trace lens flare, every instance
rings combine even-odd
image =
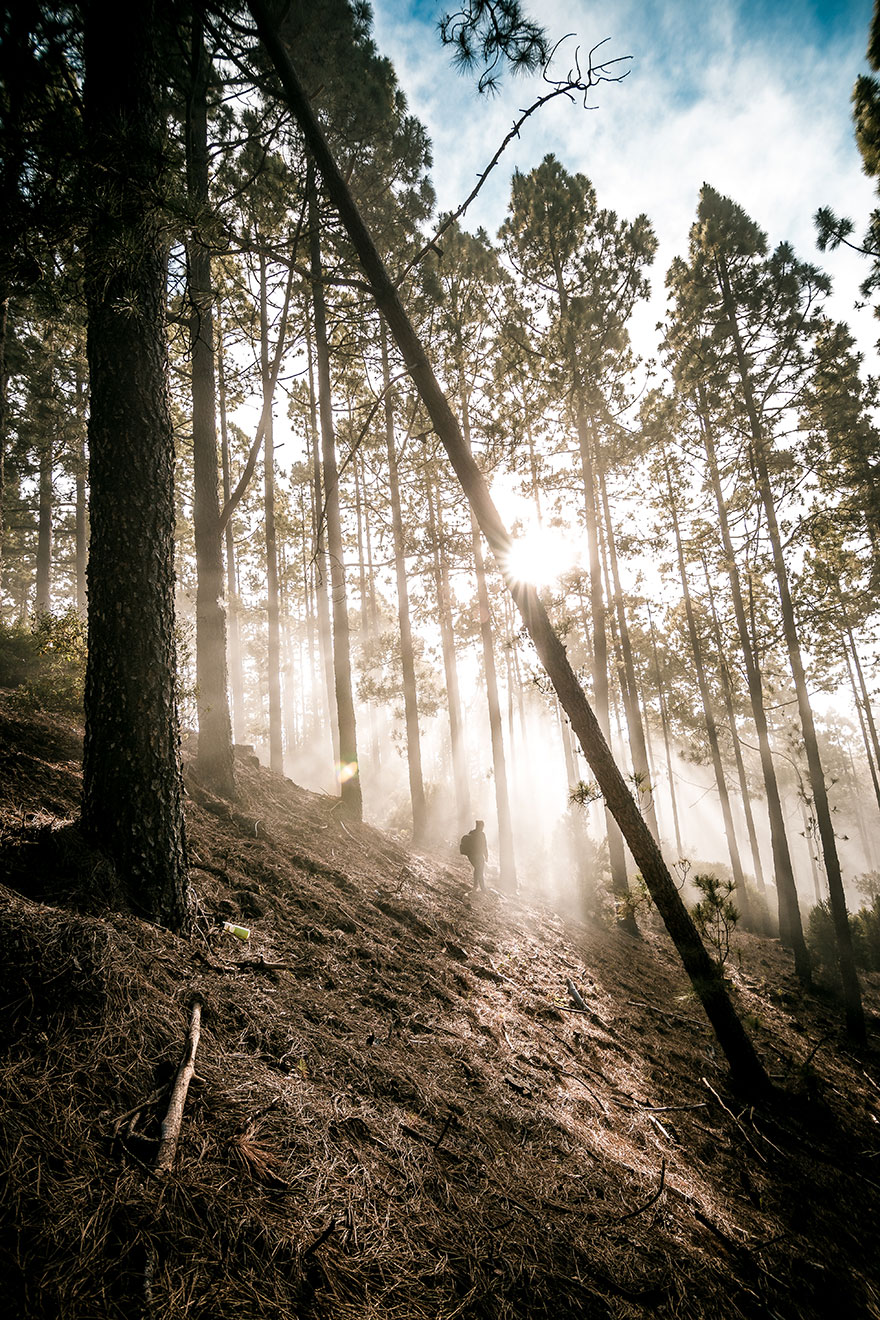
[[[349,763],[340,763],[337,768],[337,777],[340,785],[346,783],[358,774],[358,766],[357,762],[351,762]]]
[[[506,574],[515,581],[527,583],[537,587],[548,586],[575,565],[578,557],[578,547],[565,537],[560,531],[542,526],[535,526],[525,530],[515,537],[503,568]]]

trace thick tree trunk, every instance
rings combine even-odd
[[[382,321],[380,331],[385,413],[386,448],[398,601],[398,613],[403,681],[407,759],[413,827],[413,845],[424,845],[428,827],[428,813],[423,781],[415,666],[410,618],[403,521],[401,508],[394,421],[393,396],[391,389],[386,328]]]
[[[95,199],[84,250],[90,378],[90,456],[91,540],[88,572],[89,640],[85,695],[85,731],[82,828],[87,838],[112,857],[127,900],[139,914],[180,931],[188,921],[188,897],[178,730],[175,702],[173,439],[166,380],[165,294],[167,277],[164,227],[155,202],[162,194],[162,113],[159,102],[161,13],[153,0],[136,0],[123,8],[107,0],[93,0],[85,12],[85,116],[88,162],[95,171]]]
[[[674,533],[688,629],[695,669],[720,805],[739,909],[747,924],[749,919],[749,903],[744,880],[718,737],[711,696],[703,664],[701,644],[692,603],[677,511],[668,461],[664,453],[663,458],[670,512]]]
[[[595,717],[534,587],[507,581],[526,626],[609,805],[624,834],[731,1067],[736,1083],[753,1092],[765,1091],[770,1083],[726,992],[722,976],[703,945],[653,839],[613,759]],[[287,54],[261,0],[249,0],[263,42],[281,80],[287,100],[316,159],[331,198],[356,249],[377,302],[386,319],[425,406],[482,529],[500,564],[512,543],[417,336],[345,182],[336,165]]]
[[[704,396],[701,388],[698,397],[701,429],[718,516],[718,522],[742,652],[745,664],[751,711],[756,730],[769,819],[781,941],[793,949],[796,973],[805,987],[811,984],[810,958],[804,938],[796,886],[773,759],[763,693],[762,678],[755,654],[746,613],[721,482],[714,437]]]
[[[227,688],[226,649],[226,622],[218,484],[213,327],[213,294],[210,251],[199,231],[205,223],[208,198],[207,86],[211,65],[204,47],[201,20],[194,17],[192,26],[190,95],[187,108],[186,149],[188,194],[193,213],[192,228],[187,247],[190,326],[194,483],[193,516],[197,579],[196,606],[196,660],[199,734],[196,766],[199,779],[215,794],[229,799],[235,796],[232,737]]]
[[[268,345],[268,304],[266,258],[260,254],[259,281],[261,349],[261,367],[265,424],[264,435],[264,487],[263,496],[267,583],[267,618],[268,636],[267,659],[267,679],[269,703],[269,733],[270,769],[283,773],[283,734],[280,667],[281,661],[277,539],[275,517],[274,432],[271,395],[274,385]]]
[[[439,491],[434,488],[430,471],[426,469],[425,480],[429,538],[431,544],[433,573],[445,677],[447,706],[450,729],[450,743],[458,829],[463,832],[470,828],[472,812],[457,667],[449,581]]]
[[[313,309],[318,379],[319,410],[322,440],[325,513],[330,564],[331,596],[333,624],[333,659],[340,754],[338,772],[343,810],[352,818],[361,821],[363,813],[362,795],[352,683],[347,595],[331,390],[329,351],[321,263],[319,221],[316,192],[313,174],[308,182],[311,271],[313,282]]]
[[[779,596],[783,628],[797,700],[831,904],[845,1004],[847,1030],[853,1041],[865,1043],[866,1028],[860,987],[853,954],[852,938],[832,820],[805,673],[767,460],[767,446],[753,393],[750,371],[739,329],[727,272],[722,258],[717,257],[716,268],[750,427],[758,491],[765,514]]]

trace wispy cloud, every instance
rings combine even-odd
[[[646,212],[661,241],[654,275],[655,295],[649,317],[662,310],[662,281],[671,258],[685,249],[700,186],[705,181],[735,198],[768,233],[771,243],[790,240],[801,257],[822,264],[835,279],[835,314],[850,321],[864,348],[872,353],[878,325],[868,311],[852,311],[865,264],[851,253],[818,254],[811,215],[823,204],[854,217],[858,233],[873,204],[874,186],[863,174],[852,134],[848,101],[855,76],[863,67],[871,0],[839,6],[818,3],[789,5],[732,0],[703,7],[686,0],[650,5],[630,0],[599,8],[582,0],[544,0],[539,15],[552,34],[576,34],[559,50],[558,63],[564,73],[579,43],[582,59],[591,44],[608,37],[601,54],[633,56],[630,72],[622,84],[597,87],[592,111],[558,100],[527,125],[466,220],[495,232],[504,216],[512,168],[530,169],[552,150],[571,171],[582,171],[593,180],[601,203],[628,217]],[[452,68],[438,41],[435,11],[398,0],[377,0],[377,44],[392,58],[412,109],[426,122],[434,144],[434,180],[441,206],[450,209],[466,195],[519,110],[541,92],[540,83],[509,79],[497,98],[480,97]]]

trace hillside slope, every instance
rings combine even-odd
[[[745,1109],[728,1090],[722,1061],[667,939],[651,922],[643,940],[567,921],[525,896],[470,895],[464,859],[410,853],[375,829],[340,822],[332,799],[307,792],[249,761],[238,764],[243,798],[230,818],[189,800],[191,873],[202,915],[191,942],[102,906],[103,871],[66,823],[75,815],[79,785],[77,728],[42,716],[23,716],[0,694],[0,937],[2,944],[0,1047],[3,1188],[0,1269],[9,1316],[82,1318],[144,1315],[147,1258],[155,1259],[151,1314],[166,1317],[434,1320],[456,1317],[775,1317],[880,1316],[880,1053],[847,1051],[836,1004],[802,996],[777,943],[739,935],[732,976],[737,1001],[779,1091],[763,1110]],[[202,1032],[174,1170],[161,1181],[151,1167],[194,996],[205,1003]],[[222,920],[251,928],[246,944],[221,931]],[[571,1011],[568,979],[588,1002],[588,1013]],[[870,1009],[878,1007],[877,980],[865,988]]]

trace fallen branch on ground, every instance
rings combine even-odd
[[[645,1203],[634,1210],[624,1215],[611,1218],[608,1222],[620,1223],[642,1214],[657,1202],[664,1191],[665,1183],[666,1162],[664,1158],[661,1162],[660,1182],[657,1191]]]
[[[161,1136],[155,1164],[156,1173],[164,1173],[171,1169],[179,1136],[187,1093],[195,1068],[195,1059],[200,1037],[202,1001],[196,997],[192,1004],[191,1018],[185,1050],[175,1080],[167,1112],[161,1126]]]

